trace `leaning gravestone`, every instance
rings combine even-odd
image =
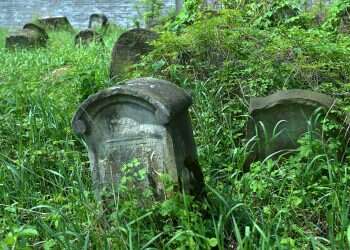
[[[249,140],[256,136],[257,141],[245,164],[246,168],[252,162],[256,160],[262,160],[271,155],[277,156],[297,148],[298,146],[297,140],[304,134],[309,131],[310,123],[313,124],[313,136],[320,137],[315,131],[320,128],[319,122],[315,121],[316,113],[319,109],[329,110],[332,106],[335,100],[331,97],[323,94],[307,90],[301,90],[296,89],[292,90],[281,91],[266,97],[257,97],[251,98],[249,110],[251,118],[248,122],[247,129],[247,139]]]
[[[108,27],[108,19],[106,15],[102,14],[95,14],[97,13],[90,15],[88,28],[91,29],[104,29]]]
[[[79,45],[87,45],[93,42],[94,42],[102,44],[104,43],[101,35],[95,31],[90,29],[85,30],[81,31],[75,36],[75,45],[81,46]]]
[[[47,30],[53,30],[55,31],[62,30],[71,31],[69,32],[75,31],[67,18],[68,17],[62,16],[52,16],[48,17],[44,17],[37,20],[37,22]]]
[[[151,51],[152,49],[150,42],[158,38],[158,34],[152,31],[140,28],[136,28],[128,31],[122,34],[119,38],[115,44],[112,52],[112,56],[110,68],[110,78],[113,79],[123,72],[127,71],[127,66],[136,63],[140,60],[140,56],[145,54]]]
[[[48,36],[44,29],[37,25],[32,23],[28,23],[24,25],[22,30],[16,32],[11,34],[7,37],[6,38],[6,48],[27,48],[42,47],[46,46],[48,38]]]
[[[146,179],[137,183],[141,190],[150,187],[156,198],[161,199],[167,195],[161,175],[166,174],[179,189],[194,195],[200,195],[204,187],[203,175],[198,164],[195,144],[188,109],[192,102],[191,98],[184,90],[169,82],[150,78],[140,78],[128,82],[124,85],[113,87],[99,92],[91,96],[81,104],[73,119],[72,124],[75,133],[82,136],[87,146],[93,177],[93,181],[98,197],[102,189],[109,186],[113,186],[117,189],[124,174],[123,169],[125,165],[136,159],[140,162],[140,166],[146,169]],[[134,171],[139,170],[136,165]]]
[[[339,19],[339,25],[338,29],[340,32],[349,34],[350,32],[350,7],[347,8],[337,14],[337,18]]]

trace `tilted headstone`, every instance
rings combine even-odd
[[[95,31],[90,29],[88,29],[86,30],[80,31],[75,37],[75,45],[87,45],[91,43],[92,42],[94,42],[102,44],[104,43],[101,35]]]
[[[151,51],[152,49],[150,42],[158,38],[158,34],[152,31],[140,28],[136,28],[123,33],[119,38],[115,44],[112,52],[112,56],[110,68],[110,78],[113,79],[123,72],[127,71],[127,67],[138,62],[140,60],[140,56],[145,54]]]
[[[119,85],[99,92],[91,96],[81,104],[72,121],[74,132],[82,136],[87,145],[93,177],[93,182],[98,194],[103,187],[114,185],[117,190],[123,175],[123,166],[136,159],[140,162],[140,166],[147,170],[147,179],[137,184],[141,187],[150,187],[156,198],[160,199],[167,195],[161,176],[164,174],[171,178],[176,187],[190,194],[199,195],[203,192],[204,184],[203,176],[197,160],[196,148],[188,109],[192,102],[191,97],[181,88],[167,81],[150,78],[141,78],[125,82],[125,85]]]
[[[338,13],[337,18],[339,18],[339,25],[338,30],[343,33],[350,33],[350,17],[349,10],[350,12],[350,7],[346,8],[342,11]]]
[[[41,25],[47,30],[56,30],[54,31],[63,30],[70,31],[70,32],[74,31],[74,30],[68,19],[64,16],[51,16],[49,17],[44,17],[37,20],[37,22]]]
[[[97,13],[90,15],[88,28],[91,29],[98,29],[102,28],[103,29],[108,27],[108,19],[106,15],[102,14],[95,14]]]
[[[6,37],[6,48],[27,48],[42,47],[46,46],[48,38],[48,36],[44,29],[37,25],[32,23],[28,23],[24,25],[22,30],[13,33]]]
[[[289,5],[278,6],[278,5],[276,2],[277,7],[274,9],[272,11],[270,15],[268,13],[268,19],[271,21],[272,25],[277,25],[284,22],[289,19],[293,17],[296,17],[299,13],[299,9],[293,7]]]
[[[316,120],[317,113],[320,109],[329,110],[332,106],[335,100],[331,97],[323,94],[307,90],[292,89],[278,92],[266,97],[257,97],[251,98],[249,110],[251,117],[247,125],[247,139],[249,140],[256,136],[257,141],[245,165],[249,164],[256,160],[263,160],[267,157],[273,154],[277,156],[297,148],[298,146],[298,139],[304,134],[310,130],[310,124],[314,125],[312,134],[316,139],[319,135],[315,131],[320,128],[320,123]]]

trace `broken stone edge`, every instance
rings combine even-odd
[[[277,105],[291,103],[296,103],[314,105],[320,105],[326,108],[330,109],[335,103],[335,99],[327,95],[320,93],[308,90],[298,89],[294,89],[292,90],[287,90],[279,91],[271,95],[264,97],[252,97],[250,101],[249,109],[249,113],[253,113],[254,111],[271,108]]]
[[[135,97],[150,103],[155,109],[155,114],[156,118],[160,124],[165,125],[169,123],[177,114],[191,106],[192,102],[191,96],[183,89],[168,81],[148,77],[146,78],[140,78],[124,82],[124,84],[108,88],[90,96],[80,105],[72,120],[72,126],[75,133],[81,135],[88,133],[88,122],[87,116],[89,113],[89,107],[100,101],[105,100],[117,95]],[[105,105],[111,104],[110,102]]]

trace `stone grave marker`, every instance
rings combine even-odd
[[[73,32],[74,30],[67,17],[63,16],[51,16],[47,17],[44,17],[37,20],[37,22],[47,30],[52,30],[56,31],[60,30],[64,30],[68,31]]]
[[[320,137],[316,132],[320,125],[316,118],[317,111],[321,109],[328,111],[332,106],[335,100],[331,97],[323,94],[307,90],[292,89],[292,90],[279,91],[269,96],[263,97],[257,97],[251,98],[249,110],[251,117],[247,125],[247,139],[249,140],[256,136],[257,140],[255,145],[245,164],[246,167],[255,160],[263,160],[267,157],[273,154],[277,156],[297,148],[298,146],[297,140],[304,134],[310,130],[309,122],[313,123],[312,135],[316,138]]]
[[[44,29],[37,25],[32,23],[28,23],[23,26],[23,29],[13,33],[6,37],[6,41],[5,44],[6,48],[26,48],[45,47],[47,43],[48,38],[49,38],[47,34]]]
[[[87,29],[79,32],[75,37],[75,45],[79,46],[82,45],[87,45],[91,43],[92,42],[101,43],[99,44],[104,44],[103,39],[101,35],[95,31],[91,29]]]
[[[75,133],[81,136],[86,143],[89,154],[90,163],[93,175],[93,181],[98,197],[101,189],[112,185],[117,189],[123,175],[123,166],[137,159],[141,165],[134,168],[146,168],[147,178],[141,182],[137,183],[142,191],[145,187],[150,187],[156,199],[163,199],[167,194],[161,178],[162,174],[166,174],[173,182],[177,190],[184,190],[188,193],[199,196],[203,193],[204,187],[203,175],[197,160],[196,146],[193,135],[191,122],[188,109],[192,102],[191,97],[181,88],[169,82],[152,78],[141,78],[125,82],[125,85],[120,85],[103,90],[91,96],[81,104],[72,121],[72,125]]]
[[[119,38],[115,44],[113,48],[110,69],[110,78],[113,79],[123,72],[127,71],[127,67],[138,62],[141,56],[151,51],[152,49],[150,42],[158,38],[158,34],[152,31],[140,28],[136,28],[123,33]]]
[[[108,20],[107,16],[103,14],[99,14],[95,13],[95,14],[90,15],[88,28],[91,29],[103,29],[108,28]]]
[[[346,8],[342,11],[337,14],[337,17],[339,20],[338,30],[343,33],[347,33],[348,35],[350,32],[350,7]]]

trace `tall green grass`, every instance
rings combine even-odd
[[[87,155],[82,142],[72,133],[70,122],[75,109],[88,95],[113,84],[107,79],[112,46],[121,31],[111,31],[104,37],[106,46],[96,45],[76,49],[71,33],[50,33],[49,47],[33,50],[8,51],[0,42],[0,165],[0,248],[7,249],[239,249],[350,249],[349,195],[350,191],[349,157],[339,158],[344,130],[337,124],[324,119],[322,128],[327,135],[335,134],[322,140],[311,140],[308,133],[300,139],[300,149],[288,159],[267,160],[252,164],[249,172],[242,172],[247,149],[244,137],[244,125],[248,118],[247,107],[249,95],[263,95],[281,88],[312,88],[323,92],[336,93],[346,90],[348,75],[349,37],[335,38],[333,33],[319,29],[311,30],[276,28],[263,30],[252,27],[242,21],[243,15],[235,13],[233,19],[231,14],[197,23],[178,34],[164,32],[153,53],[135,67],[134,76],[154,76],[168,79],[192,91],[194,103],[191,113],[200,161],[205,175],[208,196],[206,200],[196,201],[190,196],[179,194],[165,201],[154,201],[146,208],[139,205],[143,195],[134,192],[117,194],[109,204],[101,204],[94,198]],[[341,107],[346,110],[349,106],[347,97],[341,99]],[[288,59],[290,48],[294,48],[292,59]],[[0,41],[4,41],[5,32],[0,32]],[[340,130],[340,135],[333,133]]]

